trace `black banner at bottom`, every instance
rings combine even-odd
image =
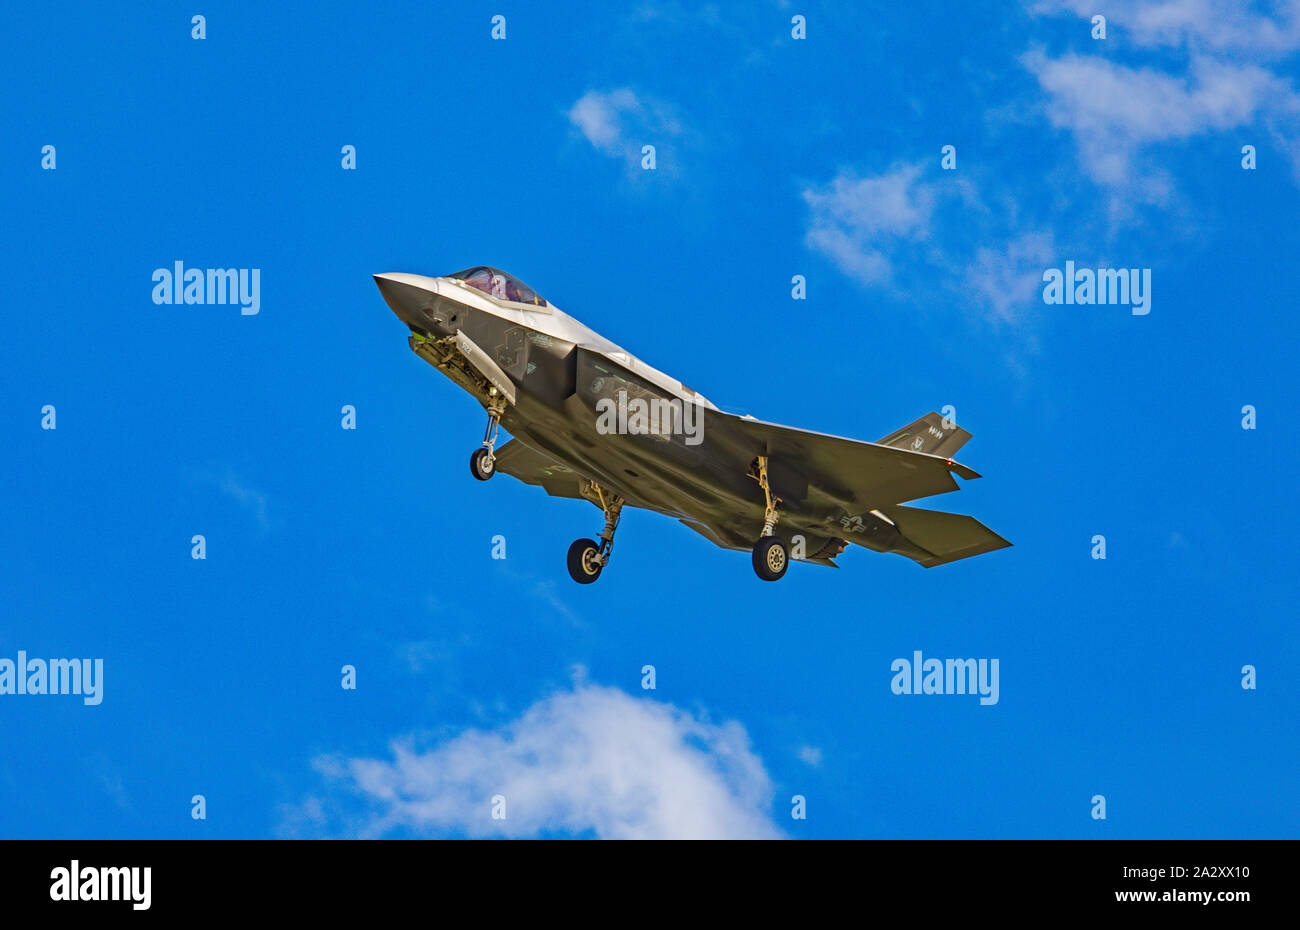
[[[35,911],[54,917],[171,917],[278,913],[336,919],[469,902],[496,916],[513,911],[532,917],[569,914],[594,903],[627,905],[626,917],[675,914],[677,904],[734,909],[732,916],[781,905],[822,908],[842,901],[860,914],[875,908],[920,907],[925,915],[1065,912],[1097,909],[1183,916],[1194,910],[1221,918],[1259,907],[1284,908],[1292,896],[1296,846],[1290,842],[1178,841],[882,841],[785,843],[593,843],[388,841],[382,842],[270,841],[11,841],[0,844],[0,900],[7,915]]]

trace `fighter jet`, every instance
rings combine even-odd
[[[516,278],[496,268],[479,266],[439,278],[397,272],[373,275],[385,302],[409,329],[409,348],[477,399],[489,415],[483,441],[469,459],[473,478],[486,482],[499,470],[555,496],[586,500],[603,510],[604,526],[597,539],[578,539],[568,548],[568,572],[580,585],[594,582],[608,564],[623,507],[639,507],[675,518],[722,548],[751,551],[754,570],[766,582],[782,578],[792,560],[832,566],[850,542],[872,550],[898,554],[929,568],[1011,545],[972,517],[903,506],[909,501],[960,489],[953,475],[969,480],[980,476],[952,457],[972,434],[932,412],[872,443],[774,424],[722,411],[694,390],[645,363],[565,313]],[[498,428],[503,426],[514,437],[497,449]]]

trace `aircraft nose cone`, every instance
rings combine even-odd
[[[405,324],[426,329],[430,322],[427,312],[438,297],[437,284],[433,279],[404,273],[384,273],[372,275],[387,305]]]

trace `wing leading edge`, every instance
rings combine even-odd
[[[583,478],[571,469],[534,450],[517,439],[512,439],[495,452],[495,466],[497,470],[510,475],[527,484],[542,487],[552,496],[579,499],[588,499],[582,492]]]

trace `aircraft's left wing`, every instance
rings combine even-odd
[[[517,439],[512,439],[494,452],[496,469],[531,485],[543,487],[550,496],[587,499],[582,493],[583,478],[569,468],[532,449]]]

